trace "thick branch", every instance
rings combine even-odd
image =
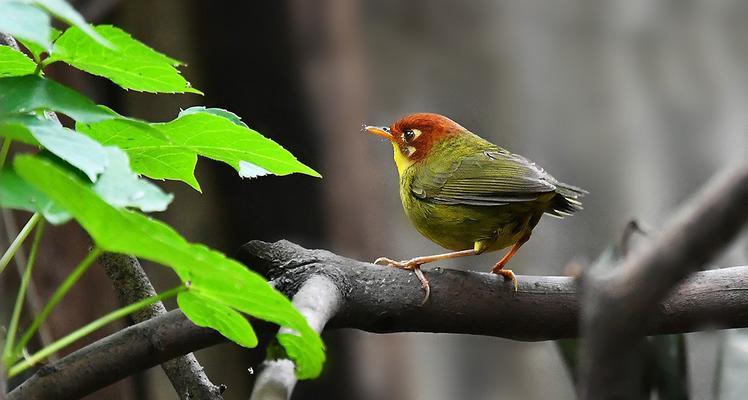
[[[136,257],[127,255],[110,253],[106,253],[98,258],[107,275],[112,282],[121,304],[130,304],[151,296],[155,296],[156,292]],[[184,355],[165,362],[161,366],[180,398],[184,400],[222,400],[223,387],[215,386],[209,379],[192,352]],[[152,305],[133,314],[132,319],[136,322],[142,322],[166,313],[166,309],[161,301]]]
[[[278,278],[275,282],[278,288],[291,295],[311,276],[320,274],[331,278],[343,299],[338,313],[329,321],[328,328],[355,328],[372,332],[432,332],[486,335],[523,340],[550,340],[576,336],[580,306],[576,282],[573,278],[548,276],[519,276],[520,290],[514,294],[509,283],[491,274],[444,269],[426,269],[432,288],[431,299],[422,307],[418,306],[424,296],[417,279],[407,271],[348,259],[323,250],[308,250],[286,241],[271,243],[252,241],[245,246],[248,261],[253,268]],[[156,365],[168,359],[217,343],[223,339],[215,332],[194,326],[177,310],[111,335],[44,368],[10,394],[10,398],[63,399],[91,392],[133,373]],[[647,331],[651,334],[690,332],[712,327],[725,328],[748,327],[748,266],[698,272],[688,278],[657,308]]]
[[[658,237],[641,251],[632,255],[618,269],[590,274],[585,281],[584,317],[582,322],[584,338],[580,358],[580,398],[585,399],[631,399],[648,397],[636,372],[642,363],[643,336],[648,332],[646,328],[659,319],[662,309],[655,308],[676,285],[693,271],[702,267],[723,249],[737,236],[748,219],[748,166],[747,162],[715,178],[681,209]],[[709,311],[718,314],[728,311],[715,308]],[[733,294],[729,288],[717,295]],[[736,312],[745,313],[745,306],[740,306]],[[735,279],[744,280],[745,275],[736,275]],[[687,287],[693,278],[679,287]]]

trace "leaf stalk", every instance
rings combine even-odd
[[[53,294],[48,302],[26,331],[21,339],[16,345],[13,352],[13,356],[17,357],[22,351],[36,332],[40,326],[46,319],[51,312],[96,259],[101,255],[102,251],[99,247],[94,247],[82,261],[81,261]]]
[[[5,268],[31,232],[35,226],[41,219],[41,214],[35,212],[13,241],[0,259],[0,273],[1,275]]]
[[[39,246],[44,228],[44,219],[36,226],[35,234],[26,267],[24,271],[11,318],[8,329],[5,343],[2,355],[3,362],[7,365],[11,365],[16,361],[12,354],[12,350],[18,326],[18,322],[22,311],[27,289],[31,280],[32,271],[35,264]]]

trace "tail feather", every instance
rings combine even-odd
[[[557,195],[552,199],[546,212],[548,214],[555,217],[562,218],[573,215],[575,213],[583,209],[582,204],[578,199],[589,193],[586,190],[570,185],[563,183],[558,183],[556,190]]]

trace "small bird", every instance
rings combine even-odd
[[[537,165],[522,156],[514,154],[481,138],[450,119],[441,115],[429,113],[418,113],[405,116],[388,127],[364,126],[365,131],[384,137],[392,143],[395,161],[400,179],[400,195],[405,213],[418,231],[430,240],[452,252],[397,261],[384,257],[377,259],[375,263],[414,271],[426,293],[423,302],[427,301],[430,294],[430,285],[419,266],[440,260],[476,255],[513,246],[493,268],[492,272],[511,280],[517,292],[518,286],[515,274],[504,267],[528,239],[543,214],[563,218],[583,209],[578,199],[588,193],[583,189],[560,182]]]

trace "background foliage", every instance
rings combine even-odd
[[[84,95],[45,76],[45,68],[59,61],[81,70],[110,80],[122,88],[153,93],[198,93],[177,69],[182,63],[160,53],[131,37],[127,32],[110,25],[91,26],[63,0],[30,1],[1,0],[4,17],[0,17],[0,32],[8,32],[21,42],[32,58],[13,48],[1,47],[0,67],[0,133],[4,138],[0,166],[5,165],[10,145],[16,141],[40,150],[16,154],[0,174],[0,206],[35,212],[24,231],[36,228],[41,235],[40,215],[54,225],[74,219],[91,235],[96,246],[92,254],[107,251],[126,253],[170,267],[182,281],[182,289],[166,292],[176,296],[181,310],[197,324],[213,328],[241,346],[256,347],[258,339],[245,316],[251,316],[279,324],[294,333],[279,334],[277,339],[296,363],[299,378],[318,377],[324,361],[324,344],[286,297],[268,285],[264,278],[215,250],[189,242],[169,226],[140,212],[164,211],[174,198],[142,176],[183,181],[200,191],[194,171],[199,156],[223,162],[235,168],[241,177],[250,178],[269,174],[282,175],[300,173],[320,177],[318,173],[301,162],[275,142],[248,127],[234,114],[221,109],[198,106],[181,111],[172,122],[151,123],[119,114],[90,100]],[[56,349],[88,333],[78,330],[25,358],[25,346],[46,317],[71,288],[95,258],[88,255],[70,275],[19,340],[14,336],[22,307],[16,305],[4,347],[3,360],[13,377]],[[72,25],[61,32],[51,27],[50,15]],[[75,129],[64,127],[52,112],[65,115],[75,122]],[[10,246],[0,266],[2,272],[18,247]],[[27,282],[21,284],[21,294],[26,290]],[[24,304],[20,294],[16,304]]]

